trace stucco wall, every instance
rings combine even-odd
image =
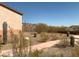
[[[0,34],[2,32],[3,28],[3,22],[7,22],[8,28],[9,31],[11,27],[11,29],[18,31],[18,30],[22,30],[22,15],[20,15],[12,11],[1,6],[0,7]],[[9,28],[9,27],[10,27],[10,28]]]

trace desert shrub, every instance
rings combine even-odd
[[[13,55],[16,56],[25,56],[26,55],[25,48],[27,45],[27,41],[24,37],[22,32],[20,32],[19,35],[17,35],[13,33],[12,34],[12,43]]]
[[[55,51],[52,47],[52,49],[50,48],[46,50],[42,50],[44,51],[40,54],[40,57],[59,57],[63,56],[63,55],[62,51],[58,49],[59,50],[56,49]]]
[[[42,52],[43,54],[43,50],[38,50],[36,49],[35,51],[31,52],[31,56],[34,57],[39,57]]]
[[[53,33],[49,36],[50,40],[59,40],[66,39],[67,38],[65,34],[57,33]]]
[[[0,54],[1,52],[1,47],[2,47],[0,43]]]
[[[35,30],[37,33],[46,32],[48,31],[48,25],[46,24],[40,23],[36,25],[36,29]]]
[[[59,51],[54,51],[56,52],[52,52],[52,54],[48,54],[52,57],[63,57],[63,53]]]
[[[2,37],[0,35],[0,45],[2,42]]]
[[[25,50],[27,46],[27,41],[24,37],[23,33],[21,32],[20,31],[19,40],[19,53],[18,51],[20,57],[21,56],[25,56],[26,54]]]
[[[73,57],[79,57],[79,47],[74,47],[71,49],[71,53]]]
[[[55,57],[63,57],[64,56],[63,53],[59,52],[55,52],[57,53],[52,53],[52,55],[50,56]]]
[[[18,52],[18,41],[19,41],[17,36],[15,35],[13,35],[13,37],[12,42],[13,40],[12,45],[13,55],[16,56],[17,56]]]
[[[68,47],[69,45],[69,40],[68,42],[67,38],[63,39],[62,39],[58,45],[61,47]]]
[[[69,42],[65,39],[63,39],[61,44],[64,46],[68,46]]]
[[[0,53],[1,53],[2,41],[1,36],[0,39]]]
[[[55,40],[59,39],[57,35],[56,34],[52,34],[51,36],[51,40]]]
[[[61,33],[65,33],[66,32],[66,28],[68,27],[60,26],[48,26],[49,30],[48,28],[48,32],[53,32],[57,33],[57,32]]]
[[[46,32],[42,32],[41,34],[40,32],[40,36],[41,38],[37,41],[42,42],[46,42],[49,38],[47,33]]]

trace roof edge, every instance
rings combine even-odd
[[[3,4],[0,4],[0,6],[2,6],[18,14],[23,15],[23,14],[7,6]]]

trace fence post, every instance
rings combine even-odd
[[[68,38],[70,34],[70,33],[68,30],[67,35]]]
[[[74,47],[74,43],[75,41],[73,36],[71,36],[70,39],[70,46],[73,47]]]

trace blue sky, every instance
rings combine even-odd
[[[23,22],[30,23],[44,23],[49,25],[62,26],[78,25],[79,25],[79,3],[77,2],[69,3],[71,2],[61,2],[63,3],[59,2],[50,2],[48,3],[44,2],[46,3],[42,2],[35,2],[37,3],[31,2],[13,2],[15,3],[11,2],[13,3],[9,2],[11,3],[4,3],[7,5],[12,8],[17,9],[15,10],[19,11],[23,13]]]

